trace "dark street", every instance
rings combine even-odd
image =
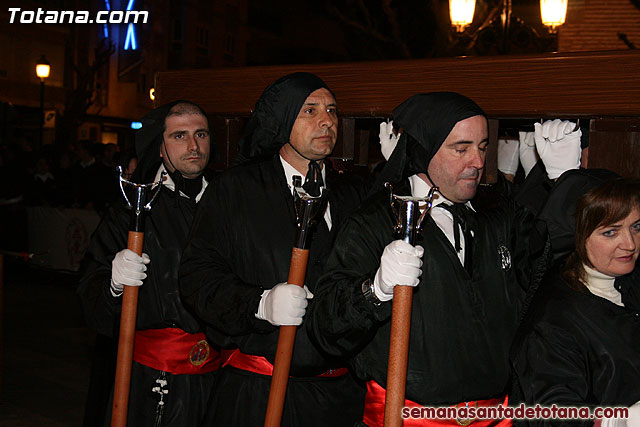
[[[4,299],[2,326],[4,335],[1,347],[4,355],[2,367],[2,401],[0,405],[0,425],[7,427],[40,426],[56,427],[61,426],[81,426],[84,404],[89,381],[90,363],[94,339],[90,331],[85,327],[80,305],[75,293],[76,276],[28,268],[22,261],[5,258]]]

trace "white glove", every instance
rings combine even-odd
[[[580,145],[581,129],[574,131],[575,124],[569,121],[563,121],[557,119],[542,123],[534,123],[535,133],[535,141],[538,154],[543,161],[550,179],[556,179],[566,171],[572,169],[578,169],[580,165],[581,150]]]
[[[640,427],[640,402],[637,402],[628,408],[628,418],[605,418],[601,419],[601,427]]]
[[[629,407],[629,412],[627,420],[627,427],[640,427],[640,401]]]
[[[418,245],[415,247],[401,240],[395,240],[386,246],[381,257],[381,262],[374,279],[374,292],[377,298],[381,301],[390,301],[393,297],[393,290],[396,285],[410,286],[414,287],[418,285],[420,281],[419,278],[422,273],[422,263],[421,258],[424,252],[424,248]]]
[[[285,283],[276,284],[272,289],[263,291],[259,304],[258,311],[255,315],[258,319],[265,320],[275,326],[290,325],[300,325],[305,314],[308,303],[307,299],[313,298],[313,294],[309,291],[307,287],[302,288],[296,285]]]
[[[115,297],[122,295],[124,289],[124,285],[131,286],[141,286],[144,280],[147,276],[145,272],[147,268],[146,264],[150,264],[150,259],[148,255],[143,253],[141,257],[130,249],[124,249],[117,253],[112,263],[112,275],[110,288],[111,294]]]
[[[534,132],[527,132],[519,131],[519,153],[520,163],[523,167],[525,174],[525,178],[538,161],[536,153],[536,146],[534,136]]]
[[[393,132],[393,122],[391,121],[388,122],[384,121],[380,123],[380,131],[379,135],[380,149],[383,156],[387,161],[393,152],[397,144],[399,138],[400,137]]]
[[[498,169],[504,174],[515,175],[519,164],[519,141],[514,139],[499,139],[498,142],[497,153],[498,151],[497,165]]]

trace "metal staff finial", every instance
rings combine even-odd
[[[436,193],[440,189],[436,186],[432,187],[426,197],[420,197],[406,196],[393,194],[393,187],[391,183],[387,182],[383,185],[389,190],[389,199],[391,208],[396,224],[393,230],[402,237],[401,238],[409,243],[414,244],[417,233],[421,230],[422,224],[427,213],[431,210]],[[419,215],[420,209],[420,203],[425,203],[424,210]]]
[[[141,231],[143,227],[142,217],[143,212],[150,211],[151,205],[157,196],[167,173],[166,171],[162,171],[161,175],[158,181],[147,184],[139,184],[128,180],[123,177],[123,170],[121,166],[117,166],[117,170],[119,174],[119,187],[129,209],[133,210],[131,220],[130,230],[135,231]],[[131,202],[124,189],[124,184],[130,185],[135,190],[135,199],[133,205]],[[149,193],[147,192],[152,189],[151,197],[148,197]]]
[[[296,174],[293,178],[294,198],[294,205],[296,216],[296,220],[299,232],[297,238],[296,247],[301,248],[306,248],[308,243],[308,234],[311,227],[315,221],[315,218],[324,205],[324,201],[327,189],[322,188],[319,196],[312,196],[307,193],[302,186],[302,178]]]

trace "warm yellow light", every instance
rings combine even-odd
[[[540,6],[541,16],[543,24],[549,26],[553,30],[554,30],[565,22],[568,0],[540,0]]]
[[[41,80],[49,77],[50,73],[50,65],[48,61],[46,59],[44,55],[42,55],[36,64],[36,74]]]
[[[150,100],[154,101],[155,99],[155,88],[151,87],[153,88],[150,88],[149,93]]]
[[[449,0],[450,16],[452,25],[456,26],[457,31],[462,31],[464,27],[468,25],[473,21],[473,17],[475,8],[475,0]]]

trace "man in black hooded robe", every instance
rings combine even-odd
[[[414,95],[394,110],[394,124],[402,128],[402,134],[383,174],[382,178],[395,183],[393,193],[425,198],[434,183],[440,189],[430,214],[426,216],[415,247],[398,239],[392,230],[395,225],[387,192],[382,192],[368,200],[344,223],[315,292],[315,300],[307,319],[313,336],[324,350],[331,355],[350,358],[350,366],[358,377],[368,383],[364,421],[368,426],[381,426],[383,422],[393,288],[397,284],[414,287],[406,385],[406,405],[443,406],[460,404],[494,406],[504,402],[510,375],[508,359],[509,348],[526,301],[542,272],[535,258],[544,254],[544,246],[538,251],[531,251],[529,235],[533,222],[531,210],[509,199],[489,212],[475,213],[469,202],[474,196],[483,171],[488,138],[487,118],[481,108],[471,100],[457,93],[442,92]],[[426,420],[406,420],[405,425],[424,425]],[[450,424],[463,423],[474,420],[449,420]],[[502,420],[490,420],[486,425],[495,425]],[[526,187],[519,192],[526,195]]]
[[[338,123],[335,98],[323,81],[313,74],[295,73],[281,78],[266,88],[257,103],[240,142],[240,164],[217,177],[207,189],[198,210],[188,245],[183,255],[181,270],[181,292],[183,300],[207,324],[207,335],[210,340],[233,352],[216,380],[206,421],[210,426],[257,426],[264,422],[278,335],[279,325],[298,325],[282,422],[282,426],[350,426],[361,418],[364,390],[345,369],[342,359],[325,357],[309,338],[303,317],[307,303],[313,304],[311,297],[338,228],[349,212],[353,211],[361,198],[361,188],[329,173],[326,159],[335,144]],[[328,190],[326,210],[318,215],[318,222],[312,232],[309,258],[304,289],[286,283],[297,230],[291,184],[294,174],[305,178],[305,190],[315,191],[310,185],[320,185]]]
[[[143,257],[126,248],[130,213],[121,202],[109,210],[93,236],[87,256],[87,264],[78,288],[88,325],[103,336],[112,337],[117,344],[123,285],[140,286],[128,414],[128,426],[195,426],[201,421],[215,373],[220,364],[219,353],[209,345],[197,319],[183,307],[178,291],[178,273],[180,258],[199,201],[207,185],[202,174],[209,160],[210,138],[208,119],[200,107],[190,102],[178,101],[156,108],[142,119],[143,127],[136,135],[136,152],[139,162],[131,180],[138,183],[158,182],[164,171],[168,172],[145,221]],[[105,409],[105,426],[110,424],[111,406]]]

